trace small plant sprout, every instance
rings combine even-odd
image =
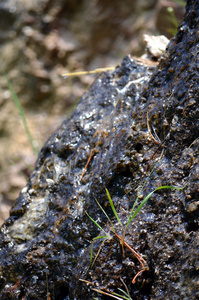
[[[97,222],[98,221],[95,221],[86,211],[86,214],[93,223],[103,232],[104,232],[104,235],[101,235],[94,238],[91,243],[90,261],[90,263],[89,267],[92,267],[94,264],[100,252],[103,245],[106,240],[112,239],[112,236],[110,235],[106,232],[105,231]],[[98,239],[102,239],[102,242],[100,247],[94,260],[93,259],[93,242]],[[101,206],[100,207],[105,214],[108,218],[110,220],[106,213]],[[99,206],[99,203],[98,204]]]
[[[141,266],[141,270],[135,275],[132,281],[133,285],[135,283],[138,276],[145,271],[149,270],[147,263],[141,256],[141,255],[136,252],[125,240],[126,230],[127,232],[128,227],[147,202],[152,195],[156,192],[160,190],[166,189],[181,190],[187,186],[182,187],[172,186],[167,185],[158,187],[156,188],[145,197],[137,207],[138,200],[141,193],[146,184],[147,180],[148,180],[157,164],[156,164],[144,182],[131,210],[129,215],[127,219],[126,226],[124,227],[119,217],[114,205],[110,194],[107,188],[106,193],[112,210],[115,217],[122,229],[122,236],[119,236],[116,231],[111,220],[103,208],[96,199],[98,205],[110,223],[110,229],[119,240],[122,247],[123,257],[124,255],[124,246],[128,248],[138,260]],[[107,239],[111,239],[113,237],[109,233],[105,232],[103,228],[92,218],[86,213],[90,220],[105,234],[97,237],[93,239],[91,247],[90,266],[92,267],[96,260],[101,250],[104,243]],[[97,239],[103,239],[102,243],[93,262],[93,242]],[[125,298],[121,298],[121,295],[111,293],[111,296],[117,299],[130,299],[129,295]],[[99,292],[107,295],[107,291],[97,290]]]
[[[170,22],[171,23],[171,27],[166,30],[173,36],[175,36],[177,32],[177,30],[179,23],[175,14],[173,7],[168,7],[167,10],[168,14],[167,18]],[[180,5],[181,7],[185,7],[185,5],[186,5],[184,0],[173,0],[174,3],[175,1],[175,3]]]

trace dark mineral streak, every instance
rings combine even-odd
[[[199,1],[188,1],[184,22],[180,26],[176,37],[169,43],[168,48],[158,67],[145,65],[126,56],[120,66],[114,72],[101,74],[83,97],[75,111],[49,139],[41,151],[35,168],[26,187],[22,191],[11,210],[10,217],[1,228],[0,237],[0,299],[77,299],[107,299],[93,291],[93,287],[115,291],[119,288],[125,289],[121,277],[127,286],[132,299],[199,299],[199,239],[198,228],[199,206],[199,20]],[[105,192],[107,186],[121,220],[124,224],[142,185],[147,175],[160,157],[155,170],[150,177],[140,196],[139,201],[156,187],[164,185],[188,186],[182,191],[164,190],[153,195],[128,229],[125,241],[143,256],[149,266],[149,271],[145,272],[137,278],[136,285],[131,283],[132,279],[140,269],[140,264],[128,249],[125,249],[125,258],[123,258],[120,244],[116,236],[104,243],[93,267],[88,270],[90,259],[90,244],[93,238],[100,234],[98,229],[85,214],[86,210],[104,228],[109,231],[108,222],[95,200],[96,198],[112,219],[117,231],[121,236],[121,229],[115,220]],[[160,145],[156,144],[147,127],[147,114],[150,131],[160,139]],[[93,247],[95,255],[101,243],[97,240]],[[90,156],[90,160],[85,173],[81,175]],[[92,285],[78,280],[88,280]]]

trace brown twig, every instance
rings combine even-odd
[[[132,283],[134,284],[138,276],[143,272],[148,270],[149,269],[146,261],[142,258],[140,254],[139,254],[125,242],[123,238],[122,238],[114,232],[115,236],[129,249],[138,260],[140,263],[142,267],[142,270],[138,272],[134,278],[133,277]]]
[[[23,275],[23,277],[19,279],[16,283],[7,290],[6,293],[10,293],[11,292],[10,296],[13,295],[14,291],[17,289],[21,282],[24,277]]]
[[[88,159],[85,167],[80,177],[79,182],[80,183],[82,178],[84,175],[88,166],[88,165],[90,162],[94,154],[94,149],[91,150],[91,151]]]

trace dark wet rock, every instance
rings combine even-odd
[[[164,57],[157,68],[153,65],[148,66],[127,56],[114,72],[101,74],[82,98],[76,110],[49,139],[40,154],[35,168],[26,187],[22,191],[11,210],[10,217],[1,228],[0,245],[0,279],[1,299],[46,299],[47,295],[53,299],[105,299],[105,297],[93,291],[93,287],[115,291],[119,288],[125,289],[121,279],[125,282],[133,299],[197,299],[199,295],[198,291],[199,273],[198,206],[199,196],[199,78],[198,74],[199,40],[199,5],[197,1],[188,1],[186,18],[179,28],[177,36],[171,41]],[[140,269],[140,265],[127,248],[123,259],[121,245],[116,237],[105,242],[93,267],[88,270],[90,260],[91,242],[100,232],[85,214],[86,210],[92,218],[98,221],[105,230],[109,231],[108,221],[95,201],[96,198],[112,219],[119,235],[121,235],[121,229],[115,220],[106,196],[105,187],[109,190],[121,221],[125,224],[128,215],[147,175],[161,156],[161,158],[139,197],[139,201],[156,187],[164,185],[188,186],[182,191],[163,190],[153,195],[132,224],[128,228],[125,241],[141,254],[148,263],[149,270],[138,277],[134,285],[130,282]],[[156,133],[163,145],[156,145],[147,127],[147,113],[152,134]],[[98,251],[100,244],[98,240],[94,245],[94,254]],[[81,175],[90,157],[90,161],[84,175]],[[93,283],[87,285],[80,278]]]
[[[110,1],[98,0],[94,1],[86,0],[36,0],[32,1],[22,0],[1,0],[0,5],[0,60],[1,70],[7,74],[23,107],[30,128],[33,136],[35,146],[40,150],[45,141],[65,118],[66,114],[73,104],[77,103],[83,93],[93,81],[94,75],[75,77],[65,80],[60,75],[64,73],[119,65],[124,54],[140,55],[144,52],[143,33],[156,34],[157,30],[155,26],[156,12],[156,0],[122,0],[122,7],[120,0]],[[27,165],[33,166],[35,162],[35,157],[31,150],[29,142],[24,133],[24,129],[20,123],[20,119],[4,77],[0,75],[0,104],[1,108],[0,129],[0,225],[9,215],[8,211],[26,182],[25,177],[28,172]]]

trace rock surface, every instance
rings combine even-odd
[[[103,295],[96,293],[92,288],[104,288],[109,291],[116,291],[118,287],[125,290],[124,281],[133,299],[195,299],[199,297],[198,288],[199,276],[198,272],[199,250],[198,230],[199,194],[199,90],[198,62],[199,56],[199,2],[189,0],[187,6],[187,10],[184,21],[179,28],[177,36],[171,41],[165,54],[158,67],[125,57],[121,65],[113,72],[101,74],[80,101],[75,111],[50,138],[41,151],[35,168],[26,187],[22,191],[12,208],[10,217],[1,228],[0,239],[0,291],[1,299],[66,299],[107,299]],[[137,279],[135,284],[131,283],[132,279],[140,269],[140,264],[126,247],[123,259],[121,246],[116,236],[104,243],[93,267],[88,269],[90,261],[91,242],[100,232],[85,214],[86,210],[105,230],[109,231],[109,226],[106,218],[97,204],[96,198],[112,220],[120,236],[121,228],[115,220],[105,192],[105,187],[108,188],[123,225],[147,176],[154,166],[159,161],[139,197],[139,201],[158,186],[164,185],[187,186],[183,191],[164,190],[153,195],[127,230],[125,241],[143,256],[149,266],[149,271],[142,273]],[[94,254],[98,251],[100,244],[98,240],[94,244]],[[81,278],[93,284],[88,284],[78,280]],[[160,140],[157,145],[152,136]]]
[[[13,85],[25,113],[34,141],[35,146],[40,150],[46,140],[64,120],[67,113],[72,110],[84,92],[93,82],[95,75],[90,75],[65,79],[59,75],[63,73],[115,66],[121,62],[121,58],[127,54],[142,55],[144,48],[143,33],[159,35],[159,29],[164,36],[172,25],[168,23],[168,14],[165,7],[172,6],[171,1],[153,0],[123,0],[121,5],[121,1],[87,0],[36,0],[32,1],[22,0],[8,0],[0,2],[0,60],[1,70],[6,72]],[[34,166],[36,158],[31,148],[17,110],[7,86],[5,78],[0,76],[0,104],[1,108],[0,115],[0,226],[9,215],[9,209],[21,190],[25,185],[30,173],[28,166]],[[175,13],[180,11],[179,5],[175,8]],[[179,21],[182,21],[182,13]]]
[[[78,1],[72,0],[62,0],[56,1],[47,0],[21,1],[7,0],[0,3],[0,59],[1,71],[5,71],[13,86],[23,108],[33,137],[35,146],[40,149],[48,138],[63,121],[68,113],[94,80],[92,75],[72,78],[66,80],[61,77],[61,73],[83,70],[90,70],[109,66],[116,66],[124,55],[130,53],[134,55],[143,52],[144,48],[142,33],[156,34],[157,30],[155,25],[156,1],[141,1],[123,0],[123,8],[119,7],[120,1],[109,1],[99,0],[95,1],[85,0]],[[33,166],[36,159],[26,135],[17,110],[7,86],[6,78],[0,76],[0,103],[1,107],[0,116],[0,225],[9,216],[7,207],[6,215],[6,203],[10,206],[26,183],[27,177],[30,173],[27,165]]]

